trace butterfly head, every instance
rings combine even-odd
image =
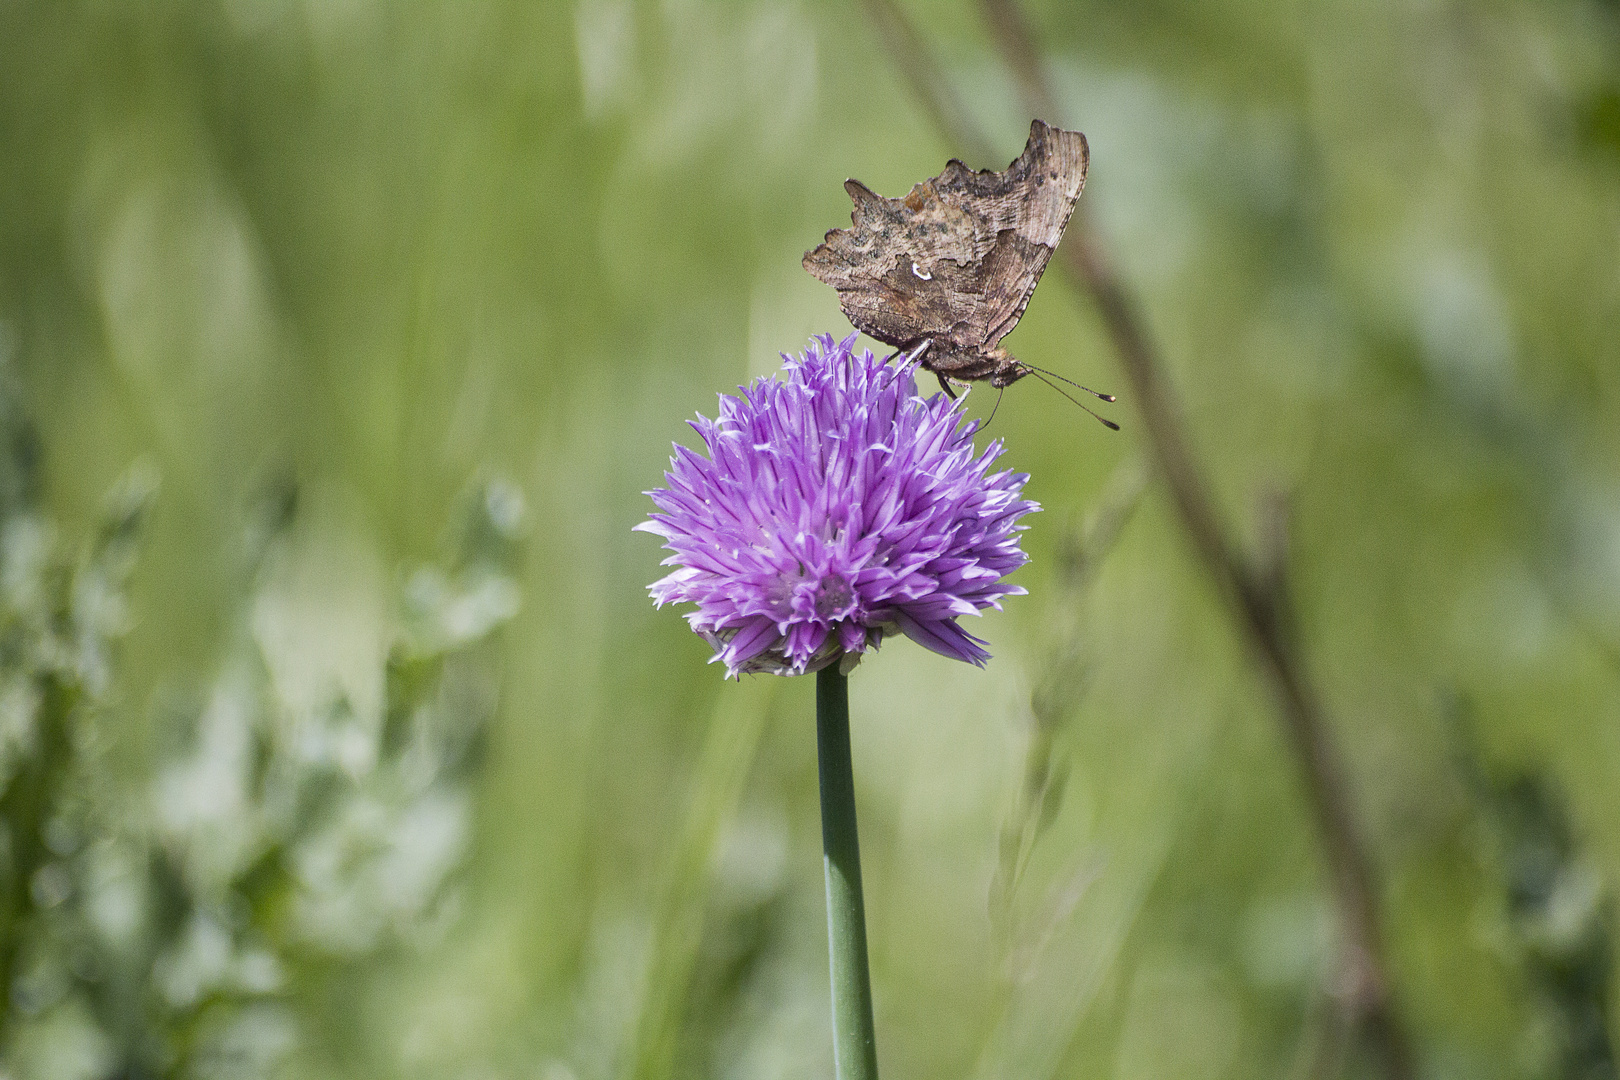
[[[1034,369],[1021,363],[1004,349],[998,347],[984,351],[987,359],[994,361],[995,365],[988,377],[992,387],[1002,389],[1027,376],[1034,373]]]

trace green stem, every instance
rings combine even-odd
[[[837,1080],[877,1080],[877,1066],[860,867],[848,711],[847,679],[834,664],[817,673],[817,730],[825,878],[826,883],[835,1064]]]

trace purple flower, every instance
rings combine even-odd
[[[698,605],[687,620],[712,645],[732,676],[745,672],[804,674],[840,659],[846,669],[895,631],[943,655],[982,665],[990,653],[955,621],[1026,590],[1004,582],[1005,575],[1028,561],[1018,544],[1019,519],[1039,506],[1020,497],[1028,475],[987,471],[1003,450],[998,440],[977,456],[971,439],[976,429],[943,394],[920,398],[910,365],[888,365],[869,352],[853,353],[854,334],[839,343],[823,334],[797,359],[784,355],[786,380],[759,378],[736,397],[721,395],[719,419],[692,421],[710,456],[676,445],[665,487],[648,493],[660,511],[635,528],[664,537],[675,570],[648,590],[658,605],[683,601]]]

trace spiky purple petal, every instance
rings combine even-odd
[[[944,394],[921,398],[910,366],[887,364],[868,351],[854,353],[855,334],[840,342],[821,334],[799,358],[784,356],[786,380],[759,378],[735,396],[721,395],[718,419],[691,422],[709,456],[678,445],[665,476],[668,486],[649,492],[658,510],[635,528],[663,537],[673,571],[648,589],[659,606],[679,601],[697,605],[687,616],[692,628],[712,644],[730,676],[745,672],[804,673],[878,646],[885,635],[902,633],[935,652],[981,666],[989,657],[983,642],[959,628],[955,620],[1025,591],[1003,579],[1027,560],[1018,543],[1019,519],[1039,506],[1020,497],[1027,475],[988,469],[1003,451],[999,440],[975,454],[972,438],[976,428]]]

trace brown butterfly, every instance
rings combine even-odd
[[[916,356],[953,398],[952,381],[985,380],[1000,389],[1030,374],[1050,374],[1018,360],[998,344],[1018,322],[1072,214],[1087,174],[1088,152],[1085,136],[1034,120],[1024,152],[1003,172],[975,171],[953,158],[939,176],[917,184],[904,199],[884,199],[853,178],[844,184],[853,201],[852,228],[829,231],[823,243],[805,255],[802,264],[813,276],[837,289],[842,310],[857,330]],[[1088,391],[1109,402],[1113,397]]]

